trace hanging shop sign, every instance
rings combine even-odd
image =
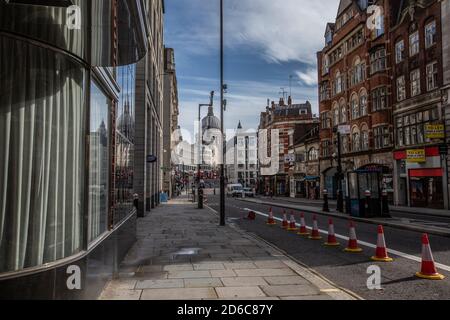
[[[426,162],[426,153],[425,149],[415,149],[411,150],[407,150],[407,162],[412,163],[422,163]]]
[[[443,124],[427,124],[425,127],[425,135],[427,139],[444,139],[445,137],[445,129]]]

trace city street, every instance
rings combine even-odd
[[[335,231],[341,244],[341,248],[329,248],[322,245],[326,238],[326,233],[321,234],[325,239],[321,241],[313,241],[282,229],[280,221],[276,226],[266,226],[267,216],[270,207],[241,200],[227,198],[226,204],[227,222],[236,224],[247,231],[253,233],[284,251],[302,263],[315,270],[337,284],[356,293],[366,299],[447,299],[450,295],[450,251],[450,238],[440,236],[430,235],[430,242],[436,262],[445,265],[439,271],[448,277],[442,281],[421,280],[413,276],[420,268],[421,244],[421,232],[402,230],[385,226],[385,235],[388,248],[392,250],[396,250],[398,254],[390,254],[395,261],[391,263],[374,263],[369,258],[374,255],[377,236],[377,225],[358,222],[355,230],[364,253],[354,254],[342,252],[347,243],[342,237],[348,237],[348,219],[334,218]],[[375,264],[380,266],[382,271],[382,290],[376,290],[372,291],[367,288],[366,283],[368,277],[367,268]],[[319,230],[327,230],[328,217],[318,214]],[[209,205],[213,210],[218,210],[218,197],[208,196]],[[249,209],[257,213],[256,221],[242,219],[247,216]],[[281,220],[282,216],[282,208],[274,208],[274,214],[277,220]],[[306,222],[309,228],[312,223],[312,213],[305,212]],[[300,223],[299,211],[295,211],[296,219]]]

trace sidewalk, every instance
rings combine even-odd
[[[400,206],[396,206],[390,205],[389,207],[392,212],[400,212],[416,214],[427,214],[432,216],[443,217],[450,217],[450,210],[426,208],[408,207]],[[302,204],[306,203],[319,205],[323,205],[323,200],[315,200],[303,198],[274,197],[273,196],[273,200],[279,200],[289,202]],[[338,201],[330,199],[329,202],[330,208],[335,208]],[[261,199],[268,200],[272,199],[269,197],[258,197]]]
[[[389,218],[364,218],[352,217],[352,220],[371,224],[387,226],[405,230],[421,232],[425,232],[439,236],[450,237],[450,229],[446,227],[437,226],[438,222],[431,225],[426,221],[414,219],[396,218],[395,217]],[[323,212],[322,209],[316,206],[309,205],[305,205],[304,202],[289,198],[282,198],[274,197],[273,199],[269,198],[251,198],[239,199],[240,201],[265,205],[314,213],[337,218],[349,218],[349,214],[333,211],[333,206],[330,206],[331,212]],[[309,201],[312,203],[313,200]]]
[[[218,218],[210,209],[199,210],[184,197],[169,202],[152,211],[149,216],[138,220],[138,241],[130,251],[121,267],[118,279],[110,281],[99,298],[105,300],[115,299],[120,300],[180,300],[221,299],[230,300],[239,299],[272,300],[285,299],[312,300],[330,299],[348,300],[357,298],[334,285],[311,270],[307,269],[264,242],[231,225],[224,227],[218,227]]]

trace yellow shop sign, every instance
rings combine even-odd
[[[428,139],[444,139],[445,137],[445,132],[444,125],[442,124],[427,124],[425,127],[425,137]]]
[[[416,149],[412,150],[407,150],[407,162],[414,163],[422,163],[426,162],[426,154],[425,149]]]

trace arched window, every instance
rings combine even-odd
[[[343,80],[340,71],[337,71],[335,77],[335,94],[340,94],[343,90]]]
[[[368,128],[366,124],[365,123],[362,127],[361,132],[361,149],[362,151],[366,151],[369,150],[369,132]]]
[[[340,102],[340,123],[346,123],[348,121],[347,112],[346,103],[344,99],[341,99]]]
[[[360,102],[359,100],[360,108],[360,117],[368,115],[368,102],[367,91],[364,89],[363,88],[360,92]]]
[[[358,128],[359,127],[354,127],[352,131],[352,151],[355,152],[359,152],[361,149],[361,141],[360,132]]]
[[[349,135],[341,135],[341,150],[343,154],[347,154],[350,150],[349,149],[349,144],[350,138],[349,140]]]
[[[358,99],[358,95],[355,93],[354,93],[351,98],[351,105],[352,119],[356,119],[360,117],[359,103]]]
[[[308,161],[314,161],[318,160],[318,150],[315,148],[313,147],[309,150],[308,155]]]
[[[340,122],[339,107],[336,101],[333,105],[333,125],[335,126],[339,125]]]

